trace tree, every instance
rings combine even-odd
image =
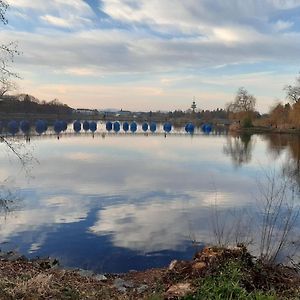
[[[256,99],[253,95],[249,94],[249,93],[244,87],[240,87],[242,88],[239,88],[235,97],[235,100],[227,106],[228,111],[232,113],[242,113],[246,112],[247,113],[254,112],[255,109]]]
[[[1,84],[0,89],[0,99],[8,92],[13,91],[17,89],[17,84],[15,82],[11,81],[10,80],[6,78],[6,79],[3,78],[2,80],[0,79]]]
[[[269,117],[271,124],[276,126],[276,127],[281,124],[287,124],[291,108],[290,105],[283,105],[280,103],[275,106],[275,107],[271,109],[270,113],[270,117]]]
[[[2,0],[0,0],[0,21],[5,24],[7,24],[7,19],[5,17],[6,10],[8,9],[8,3],[6,1]]]
[[[7,44],[1,44],[0,47],[0,89],[5,93],[9,87],[11,87],[13,83],[9,81],[13,77],[18,77],[18,75],[10,70],[10,63],[13,62],[15,55],[19,55],[19,51],[17,49],[17,42],[11,42]],[[22,154],[16,143],[7,140],[4,136],[0,134],[0,142],[5,143],[8,148],[19,158],[24,166],[26,159],[26,155]],[[5,26],[8,22],[6,18],[5,14],[9,6],[5,0],[0,0],[0,23],[2,22]]]
[[[286,98],[291,102],[294,104],[298,102],[300,99],[300,76],[299,74],[297,78],[296,76],[296,81],[295,85],[288,85],[284,87],[284,89],[286,92]]]
[[[7,44],[1,44],[0,47],[0,91],[2,91],[2,95],[0,92],[0,96],[2,96],[9,90],[16,86],[15,85],[11,80],[11,78],[16,78],[20,77],[16,73],[11,71],[10,68],[10,64],[14,61],[14,57],[19,54],[17,47],[18,46],[16,42],[10,42]],[[7,2],[3,0],[0,0],[0,22],[2,22],[5,26],[8,22],[6,18],[5,14],[9,6]]]
[[[252,120],[255,115],[255,108],[256,98],[252,95],[243,87],[242,87],[240,88],[239,88],[235,97],[235,100],[227,105],[227,108],[229,119],[238,120],[242,125],[244,128],[252,127]]]
[[[289,115],[289,119],[292,125],[298,128],[300,128],[300,101],[298,101],[298,102],[294,104],[292,110],[291,110]]]

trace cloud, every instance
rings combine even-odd
[[[12,236],[29,231],[39,230],[43,227],[78,222],[87,217],[88,207],[80,201],[76,201],[76,196],[70,197],[69,198],[60,196],[46,199],[42,194],[39,194],[40,198],[38,202],[34,208],[30,206],[23,210],[16,211],[7,217],[2,215],[0,217],[1,224],[0,229],[0,235],[1,241],[8,241]]]
[[[76,33],[50,32],[29,33],[8,31],[2,31],[0,35],[2,40],[7,41],[13,39],[18,40],[24,54],[17,58],[17,63],[30,66],[47,66],[54,69],[71,68],[80,68],[85,69],[90,67],[97,68],[103,73],[166,72],[188,68],[194,70],[201,68],[210,68],[225,64],[243,64],[266,61],[278,61],[295,64],[299,62],[300,34],[292,33],[271,37],[253,32],[228,28],[216,28],[210,41],[196,38],[166,40],[161,38],[142,37],[134,33],[111,30],[104,31],[98,30],[81,31]],[[288,55],[281,55],[288,52]]]
[[[61,0],[43,1],[39,0],[35,1],[25,0],[10,0],[9,3],[12,9],[16,8],[24,10],[31,9],[37,12],[55,12],[61,14],[61,15],[66,14],[74,14],[74,13],[82,15],[93,15],[92,11],[89,5],[85,1],[79,0]]]
[[[148,98],[147,93],[152,96],[153,104],[159,102],[155,97],[165,95],[173,96],[178,91],[178,87],[171,86],[176,89],[171,92],[166,88],[166,84],[161,85],[160,78],[167,78],[171,73],[177,77],[195,76],[202,83],[202,76],[209,78],[211,70],[233,66],[239,66],[241,76],[246,73],[251,73],[249,65],[260,64],[262,73],[266,64],[278,65],[278,74],[282,73],[282,67],[294,71],[296,65],[300,63],[299,53],[300,45],[300,33],[295,30],[298,24],[296,19],[290,20],[289,16],[299,7],[298,1],[258,0],[209,1],[187,0],[188,1],[105,0],[99,1],[103,16],[95,16],[95,7],[91,7],[83,0],[66,1],[58,0],[45,2],[41,1],[11,0],[12,19],[9,28],[0,32],[1,41],[18,40],[23,55],[16,58],[17,71],[24,77],[22,73],[26,71],[26,79],[35,83],[37,93],[47,88],[56,97],[56,87],[60,86],[60,90],[70,90],[71,86],[81,85],[78,89],[87,91],[91,88],[103,89],[109,98],[116,101],[117,106],[120,102],[119,95],[112,88],[122,91],[124,86],[144,93],[137,94],[143,98]],[[229,91],[234,91],[239,87],[233,81],[231,86],[210,92],[209,99],[214,99],[214,104],[219,106],[221,93],[227,100]],[[196,94],[207,95],[208,91],[198,90],[196,83],[193,88],[187,83],[186,87],[181,86],[182,95],[186,94],[186,98],[192,98]],[[277,86],[271,87],[266,98],[268,103],[277,96],[272,92]],[[123,102],[130,103],[129,95],[123,94]],[[31,18],[17,18],[18,13]],[[89,106],[93,107],[96,100],[91,100]],[[254,93],[261,88],[257,83]],[[48,97],[48,93],[41,96]],[[70,101],[66,98],[61,101]]]
[[[112,18],[123,22],[149,24],[147,25],[161,31],[168,31],[172,28],[183,33],[196,33],[205,35],[209,34],[211,28],[236,24],[234,25],[242,26],[249,23],[254,27],[258,28],[261,23],[267,24],[268,16],[279,10],[296,8],[300,6],[299,1],[265,0],[264,1],[258,0],[214,0],[216,1],[204,0],[200,1],[196,0],[189,0],[185,1],[175,0],[169,0],[163,1],[155,0],[151,1],[143,0],[134,0],[130,1],[124,0],[102,0],[102,10]]]
[[[86,25],[86,24],[90,24],[91,22],[89,19],[80,17],[74,17],[74,16],[67,18],[69,19],[54,16],[50,15],[44,15],[40,17],[42,21],[56,27],[68,28],[72,28]]]
[[[147,204],[125,204],[110,206],[98,212],[98,220],[88,229],[96,235],[106,235],[110,234],[112,237],[112,241],[115,247],[120,247],[144,253],[167,250],[171,249],[176,250],[182,250],[182,246],[189,236],[189,234],[196,234],[201,237],[200,241],[209,241],[208,229],[209,225],[208,218],[209,216],[207,207],[203,206],[202,202],[195,199],[191,202],[184,199],[175,199],[165,202],[155,199],[148,199]],[[184,217],[188,211],[189,216],[188,220]]]
[[[35,27],[40,26],[47,25],[51,25],[57,27],[72,29],[81,28],[87,26],[92,25],[92,20],[94,16],[94,13],[90,6],[85,2],[81,0],[70,0],[64,1],[60,0],[46,1],[38,1],[16,0],[11,0],[10,3],[13,17],[16,12],[23,15],[26,14],[31,14],[31,19],[26,21],[34,22]]]
[[[286,30],[290,28],[294,25],[294,22],[288,21],[278,20],[274,25],[275,30],[280,31]]]
[[[275,8],[280,9],[292,9],[300,6],[299,0],[267,0],[267,3],[269,3],[275,7]]]

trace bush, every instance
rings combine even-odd
[[[214,300],[232,300],[236,299],[243,300],[273,300],[277,299],[275,293],[258,291],[248,292],[243,286],[243,281],[245,277],[241,263],[234,261],[230,261],[221,267],[217,274],[212,275],[204,278],[199,282],[199,288],[196,294],[185,297],[184,300],[190,300],[194,299],[199,300],[203,300],[207,299]]]
[[[242,122],[242,127],[245,128],[249,128],[253,127],[252,119],[250,117],[246,117]]]

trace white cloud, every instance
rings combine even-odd
[[[39,1],[15,0],[11,0],[10,2],[12,14],[16,12],[23,14],[25,13],[30,14],[32,20],[36,19],[35,22],[37,27],[39,25],[38,20],[41,20],[43,24],[51,25],[57,27],[74,29],[83,27],[92,24],[91,18],[92,19],[94,15],[92,10],[88,4],[81,0],[67,0]]]
[[[300,2],[296,0],[238,0],[217,0],[213,1],[207,0],[189,0],[185,1],[175,0],[167,0],[163,1],[155,0],[151,1],[143,0],[134,0],[130,1],[124,0],[102,0],[102,10],[113,18],[124,22],[133,23],[143,23],[162,31],[168,31],[172,28],[183,33],[188,33],[209,34],[210,28],[224,26],[235,25],[239,27],[251,23],[255,27],[257,22],[267,23],[269,15],[277,10],[294,8],[300,6]]]
[[[77,13],[81,15],[92,15],[92,11],[89,5],[85,1],[81,0],[56,0],[48,1],[38,0],[34,1],[28,0],[10,0],[9,3],[12,8],[26,9],[30,9],[34,10],[38,12],[59,12],[60,14],[71,13]]]
[[[86,218],[88,209],[82,201],[76,201],[76,197],[68,198],[59,196],[54,198],[44,199],[40,199],[41,203],[45,200],[44,207],[34,207],[36,208],[29,207],[26,209],[13,212],[6,217],[1,214],[0,219],[1,223],[0,228],[0,235],[1,241],[6,241],[10,239],[12,235],[20,234],[20,233],[32,230],[38,230],[45,226],[50,226],[62,224],[74,223]],[[32,248],[37,247],[34,244]]]
[[[275,7],[279,9],[290,9],[295,8],[300,6],[300,1],[298,0],[267,0],[267,3],[269,3]]]
[[[41,19],[47,23],[48,23],[52,25],[60,27],[64,27],[67,28],[72,26],[72,24],[71,24],[65,19],[49,15],[43,15],[45,16],[41,16]]]
[[[22,54],[15,63],[21,76],[25,78],[23,71],[30,75],[27,79],[36,86],[36,92],[47,91],[42,97],[46,97],[52,93],[54,98],[58,93],[69,90],[73,85],[78,91],[89,93],[89,88],[96,88],[98,93],[100,89],[110,100],[114,99],[117,105],[125,99],[131,88],[138,94],[137,99],[162,103],[163,96],[167,96],[167,101],[176,94],[189,99],[200,91],[189,87],[169,91],[174,85],[160,82],[160,78],[164,77],[171,73],[179,76],[184,73],[197,77],[199,82],[203,79],[198,74],[200,70],[208,78],[204,71],[222,66],[241,66],[241,73],[247,72],[247,64],[277,62],[293,67],[299,63],[300,33],[288,31],[295,25],[285,17],[274,21],[271,16],[279,15],[282,10],[295,8],[300,5],[299,1],[267,0],[218,0],[214,1],[206,0],[167,0],[163,1],[157,0],[102,0],[100,7],[111,19],[106,19],[105,24],[101,20],[97,20],[90,6],[84,0],[61,0],[47,1],[11,0],[12,15],[30,16],[30,29],[26,30],[26,25],[19,30],[1,30],[0,37],[2,41],[18,40]],[[221,97],[228,99],[228,91],[216,90],[210,95],[201,87],[201,96],[206,96],[220,107]],[[273,96],[272,91],[278,88],[271,85],[266,99],[268,103]],[[236,90],[238,84],[233,82],[226,90]],[[66,94],[62,101],[69,101],[72,97]],[[252,85],[253,79],[249,79],[248,83],[244,80],[245,86]],[[72,81],[82,79],[80,86]],[[147,78],[145,84],[139,82],[143,77]],[[91,102],[90,106],[94,106],[95,96]],[[120,86],[108,82],[116,81]],[[261,89],[258,83],[254,89]],[[133,80],[131,76],[136,76],[137,80]],[[65,86],[61,85],[62,77]],[[162,97],[158,102],[157,96]],[[282,86],[288,82],[281,82]]]
[[[98,219],[94,225],[89,228],[91,232],[97,235],[112,235],[112,241],[115,247],[120,247],[145,253],[173,249],[180,250],[185,241],[189,240],[192,235],[197,235],[197,239],[206,242],[210,242],[210,226],[213,225],[209,222],[210,214],[210,208],[216,195],[212,194],[199,201],[196,197],[191,201],[179,199],[174,199],[164,202],[159,199],[152,198],[148,200],[146,204],[125,204],[110,206],[98,212]],[[229,195],[219,193],[218,198],[225,203],[230,199]],[[189,215],[188,219],[184,216]]]
[[[292,27],[294,24],[293,22],[289,21],[278,20],[274,25],[275,30],[280,31],[286,30]]]

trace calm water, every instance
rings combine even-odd
[[[264,183],[264,171],[272,169],[289,177],[296,190],[299,186],[300,137],[284,136],[250,136],[239,137],[198,135],[193,137],[187,135],[149,136],[109,135],[104,138],[99,135],[94,138],[90,135],[64,136],[58,140],[54,137],[32,138],[30,143],[20,147],[35,158],[23,169],[17,159],[9,154],[4,144],[0,144],[0,169],[1,197],[10,200],[0,211],[0,249],[5,250],[15,249],[29,257],[44,256],[57,257],[64,266],[86,268],[101,272],[123,272],[133,269],[137,270],[166,265],[174,258],[190,259],[197,248],[201,248],[205,243],[215,243],[214,233],[216,210],[224,227],[239,224],[239,237],[246,238],[251,227],[259,227],[259,201],[261,193],[258,183]],[[295,234],[300,233],[298,221]]]

